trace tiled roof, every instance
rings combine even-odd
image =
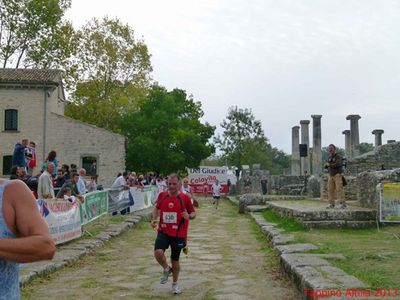
[[[45,84],[43,83],[56,85],[60,84],[60,81],[62,73],[60,70],[50,69],[0,69],[0,84],[9,83],[32,84]]]

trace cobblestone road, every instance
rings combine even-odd
[[[258,232],[258,228],[249,217],[237,215],[237,209],[225,200],[217,211],[207,200],[202,199],[197,219],[190,223],[189,242],[190,251],[188,257],[182,254],[180,282],[183,293],[177,296],[171,295],[171,281],[164,285],[159,284],[161,269],[153,258],[153,244],[155,233],[146,222],[109,242],[106,246],[71,265],[44,278],[37,279],[22,289],[22,299],[168,299],[172,298],[187,299],[292,299],[301,299],[293,285],[281,272],[275,254],[271,252],[265,240]]]

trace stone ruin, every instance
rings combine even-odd
[[[312,115],[313,139],[311,149],[309,139],[309,120],[300,120],[300,126],[292,126],[292,151],[290,175],[270,175],[268,171],[261,170],[259,165],[253,165],[252,172],[244,172],[236,190],[239,194],[244,192],[243,181],[249,177],[252,183],[250,193],[262,194],[260,182],[262,176],[266,176],[268,181],[268,194],[291,195],[306,195],[313,198],[327,199],[327,185],[328,175],[324,173],[322,167],[321,128],[321,121],[322,115]],[[381,129],[376,129],[371,132],[375,137],[375,147],[373,151],[359,155],[359,130],[358,121],[362,118],[358,115],[349,115],[345,118],[350,121],[350,130],[344,130],[345,142],[345,151],[347,162],[345,176],[348,183],[345,189],[346,199],[358,201],[361,207],[376,208],[376,185],[382,181],[400,182],[400,142],[390,141],[386,144],[382,145],[382,135],[385,131]],[[301,144],[305,144],[307,148],[307,157],[300,157],[299,148],[301,137]]]

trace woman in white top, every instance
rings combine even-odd
[[[192,193],[191,187],[190,187],[188,178],[184,178],[183,181],[182,187],[181,188],[181,192],[190,196],[192,204],[196,207],[198,207],[198,203],[196,199],[195,201],[193,194]]]

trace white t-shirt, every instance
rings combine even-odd
[[[218,184],[214,183],[212,186],[213,197],[214,196],[220,196],[220,193],[222,188],[220,184]]]
[[[186,187],[183,186],[185,185],[182,185],[181,192],[185,194],[190,194],[191,192],[191,187],[189,185]]]
[[[167,187],[165,180],[159,180],[161,181],[156,181],[156,184],[158,188],[159,193],[164,191],[168,188]]]
[[[122,186],[127,184],[127,183],[124,177],[122,175],[117,178],[116,179],[112,185],[111,188],[118,188],[122,187]]]

